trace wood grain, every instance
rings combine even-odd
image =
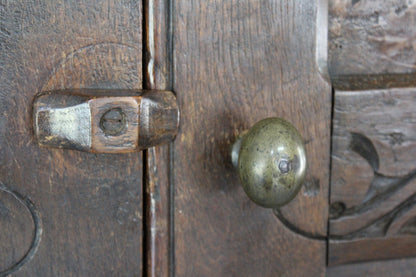
[[[180,113],[175,95],[171,91],[155,90],[145,91],[142,96],[142,100],[140,104],[140,114],[139,133],[138,144],[140,149],[144,149],[169,143],[174,139],[178,131],[179,125]]]
[[[171,211],[171,192],[169,176],[171,172],[170,167],[169,145],[154,147],[146,150],[146,201],[146,229],[144,230],[146,233],[146,272],[147,276],[171,276],[172,266],[172,256],[173,248],[172,244],[173,238],[170,231],[172,222]]]
[[[415,186],[416,176],[416,114],[414,108],[416,103],[415,88],[394,89],[363,91],[336,91],[333,124],[331,191],[331,218],[330,223],[329,264],[336,264],[357,261],[404,257],[416,255],[414,244],[416,233],[415,229],[416,211],[414,204],[416,200],[416,190]]]
[[[372,261],[376,261],[392,259],[412,257],[416,255],[416,236],[400,236],[402,237],[376,238],[360,238],[352,240],[330,240],[328,250],[328,264],[330,267],[342,264],[356,263]],[[400,274],[398,270],[396,274]]]
[[[0,276],[5,276],[21,268],[29,260],[36,251],[39,244],[39,239],[42,231],[40,227],[41,225],[37,212],[34,207],[33,203],[29,200],[22,197],[17,193],[10,190],[4,184],[0,184],[0,221],[2,229],[0,233],[1,248],[0,257],[1,264],[0,265]]]
[[[393,276],[408,277],[412,277],[416,275],[416,267],[415,269],[416,259],[414,258],[408,259],[402,259],[386,261],[387,260],[382,261],[362,263],[337,266],[328,268],[327,273],[327,277],[346,277],[355,276],[378,277],[389,277]]]
[[[142,9],[140,1],[16,1],[0,2],[0,106],[1,110],[0,123],[0,170],[1,182],[32,201],[38,210],[42,223],[42,239],[36,252],[14,276],[139,276],[142,272],[142,198],[141,194],[142,168],[142,156],[138,154],[95,154],[64,150],[39,148],[32,134],[32,104],[36,93],[61,89],[90,88],[141,89],[142,79]],[[9,238],[0,240],[0,249],[11,241],[22,241],[14,245],[17,254],[27,250],[27,243],[18,227],[13,231],[8,230]],[[0,261],[0,266],[8,266],[17,256]],[[18,220],[26,220],[24,215]],[[7,200],[1,195],[1,201]]]
[[[272,211],[256,206],[244,193],[231,164],[230,153],[232,143],[240,133],[264,117],[279,116],[292,122],[304,138],[310,163],[306,179],[306,185],[299,194],[281,213],[298,228],[315,235],[326,235],[328,204],[329,145],[330,131],[331,89],[319,71],[319,66],[316,60],[318,44],[326,42],[317,40],[315,27],[319,8],[325,8],[324,2],[296,1],[183,1],[174,2],[173,24],[174,42],[174,85],[182,115],[180,130],[174,144],[173,153],[175,201],[174,217],[175,235],[175,275],[180,276],[322,276],[325,271],[325,241],[305,238],[288,229],[274,216]]]
[[[335,88],[345,90],[357,90],[381,88],[416,86],[415,77],[416,69],[414,65],[416,61],[415,43],[416,39],[416,30],[413,26],[416,22],[416,4],[412,1],[392,0],[388,1],[358,0],[330,0],[329,5],[329,51],[328,64],[332,82]]]
[[[145,221],[145,227],[146,251],[145,255],[146,269],[146,276],[156,277],[173,276],[173,240],[172,228],[173,220],[171,207],[172,203],[171,173],[174,169],[171,166],[170,145],[163,145],[165,146],[154,147],[145,151],[145,167],[146,171],[145,186]],[[172,64],[171,57],[172,53],[171,10],[171,0],[146,0],[144,3],[144,67],[144,87],[147,89],[172,90]]]

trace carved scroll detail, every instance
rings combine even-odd
[[[31,260],[35,254],[41,241],[42,229],[41,219],[39,213],[36,208],[33,202],[29,198],[22,195],[21,194],[6,187],[4,184],[0,183],[0,191],[8,193],[14,196],[21,204],[25,205],[31,214],[34,225],[34,230],[32,240],[28,250],[21,259],[9,267],[0,272],[0,277],[7,276],[17,271],[22,268],[25,264]]]
[[[379,162],[379,157],[375,147],[369,138],[362,134],[356,133],[351,133],[351,138],[350,149],[366,160],[371,166],[374,173],[374,177],[364,198],[361,204],[348,208],[332,216],[331,219],[342,219],[343,217],[356,216],[377,208],[390,198],[394,197],[395,193],[407,185],[416,178],[416,168],[408,174],[404,176],[386,176],[378,172]],[[375,237],[384,236],[387,234],[392,223],[412,209],[416,202],[416,193],[414,193],[387,213],[368,224],[364,227],[344,235],[333,235],[332,238],[341,239],[350,239],[360,237]],[[403,228],[408,231],[410,227],[403,227],[407,224],[412,225],[406,222],[399,230],[398,233],[403,232]]]

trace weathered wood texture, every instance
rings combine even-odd
[[[333,124],[331,191],[330,201],[331,205],[330,223],[329,264],[336,264],[359,261],[406,257],[416,255],[416,194],[416,109],[416,94],[414,88],[364,91],[336,91]]]
[[[331,90],[318,71],[316,46],[326,41],[317,41],[316,30],[311,26],[316,26],[318,7],[325,8],[324,2],[291,0],[287,1],[195,1],[181,0],[174,3],[173,24],[174,42],[174,87],[182,114],[180,130],[174,144],[173,153],[175,200],[175,272],[177,276],[323,276],[325,271],[326,242],[302,237],[286,227],[274,216],[272,211],[255,205],[244,193],[231,163],[230,153],[232,144],[239,134],[264,117],[278,116],[287,119],[299,130],[306,143],[307,155],[310,161],[305,185],[297,197],[282,210],[282,214],[298,228],[313,235],[326,235],[328,204],[329,145],[330,129]]]
[[[139,276],[142,272],[142,225],[141,204],[142,158],[140,154],[95,154],[55,149],[40,148],[32,136],[32,106],[35,93],[60,89],[89,88],[142,89],[142,35],[141,30],[142,10],[141,1],[0,1],[0,157],[0,178],[4,186],[30,199],[39,215],[42,237],[36,252],[14,276]],[[13,204],[7,194],[1,193],[0,202],[3,208],[0,219],[0,272],[17,262],[28,248],[27,232],[32,232],[33,221],[24,210]]]
[[[31,259],[32,255],[36,251],[39,244],[39,236],[42,232],[39,228],[39,221],[36,215],[32,217],[32,212],[36,212],[30,204],[30,202],[22,197],[18,194],[6,188],[4,184],[0,184],[0,219],[2,230],[0,233],[1,251],[0,260],[1,271],[0,276],[6,275],[19,269],[27,260]],[[12,236],[9,234],[15,234]]]
[[[169,143],[176,137],[179,125],[179,117],[180,115],[175,95],[170,91],[154,90],[152,91],[146,91],[142,96],[142,100],[140,104],[140,113],[139,136],[138,144],[140,149],[150,148],[149,147],[161,145]]]
[[[353,276],[378,277],[390,277],[394,276],[407,277],[414,277],[416,274],[416,259],[415,258],[411,259],[403,259],[386,261],[382,261],[362,263],[355,264],[349,265],[342,265],[328,268],[327,273],[327,277],[349,277]]]
[[[360,238],[348,240],[330,240],[328,250],[329,254],[328,261],[329,266],[351,263],[352,268],[355,263],[373,261],[401,258],[416,256],[415,252],[416,244],[416,238],[413,236],[404,236],[402,237],[376,238]],[[397,275],[401,272],[397,270]]]
[[[145,153],[146,182],[145,199],[145,225],[146,251],[145,255],[146,269],[146,276],[154,277],[173,276],[171,274],[173,267],[173,247],[171,206],[172,202],[172,193],[170,179],[171,167],[170,145],[167,145],[148,149]],[[171,33],[171,0],[146,0],[144,3],[144,16],[145,20],[144,33],[144,47],[145,51],[144,60],[144,87],[148,89],[171,90],[172,86],[171,69],[172,40]]]
[[[170,231],[172,222],[171,211],[171,191],[169,177],[171,173],[169,159],[170,161],[169,148],[171,147],[165,145],[151,148],[146,151],[146,192],[145,197],[146,209],[146,270],[147,276],[157,277],[161,276],[169,276],[172,269],[172,255],[173,249],[172,244],[173,238]]]
[[[416,23],[416,2],[412,1],[394,0],[387,1],[379,0],[329,0],[329,70],[333,85],[338,89],[351,89],[358,90],[374,88],[382,88],[410,86],[415,86],[416,60],[416,31],[414,27]]]

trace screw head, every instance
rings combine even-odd
[[[121,135],[126,128],[127,127],[126,116],[122,110],[121,108],[112,108],[104,113],[100,120],[100,127],[101,129],[106,135],[111,136],[116,136]]]
[[[291,169],[291,162],[289,160],[283,159],[279,161],[278,167],[279,169],[281,174],[285,174],[289,173],[289,172]]]

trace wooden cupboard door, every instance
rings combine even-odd
[[[415,4],[410,1],[298,1],[200,0],[92,1],[13,1],[0,1],[0,154],[0,275],[27,276],[322,276],[370,276],[415,276],[415,256],[414,162],[415,120],[414,107],[414,38]],[[39,148],[32,134],[32,103],[36,94],[51,90],[76,88],[151,89],[174,90],[179,101],[182,117],[180,133],[171,145],[149,149],[142,154],[95,154],[56,149]],[[272,210],[256,206],[244,193],[230,159],[231,146],[237,137],[259,120],[273,115],[292,122],[304,138],[309,165],[305,183],[297,197],[285,207]]]
[[[59,89],[89,88],[142,89],[142,1],[0,1],[0,197],[0,275],[25,276],[139,276],[142,272],[142,159],[141,153],[129,154],[94,154],[66,150],[38,147],[32,133],[32,102],[37,93]]]
[[[331,99],[331,88],[326,79],[325,67],[320,68],[326,49],[326,1],[243,1],[216,1],[212,0],[194,1],[180,0],[173,3],[173,88],[177,95],[181,110],[181,128],[171,150],[171,161],[173,168],[170,186],[174,189],[173,215],[174,219],[174,262],[173,273],[177,276],[324,276],[326,264],[326,242],[328,206],[328,189]],[[305,186],[293,201],[280,210],[265,209],[254,204],[244,193],[237,175],[231,164],[230,154],[231,146],[237,136],[261,119],[274,116],[282,117],[294,124],[305,141],[309,163]]]

